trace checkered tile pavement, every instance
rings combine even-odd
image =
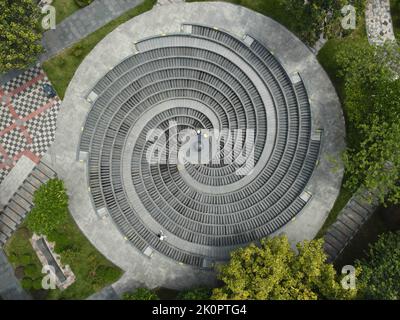
[[[43,90],[43,84],[51,84],[39,64],[0,87],[0,184],[15,165],[20,157],[24,155],[36,162],[44,155],[53,141],[55,133],[57,116],[61,102],[58,97],[52,98],[48,98]]]

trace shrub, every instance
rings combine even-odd
[[[400,231],[394,233],[390,232],[381,235],[376,243],[370,245],[368,256],[357,263],[361,270],[358,281],[362,298],[370,299],[399,300],[400,298]]]
[[[68,197],[62,180],[56,179],[52,179],[38,189],[34,195],[34,207],[28,216],[27,221],[28,228],[32,231],[40,235],[46,235],[50,238],[57,227],[63,224],[66,220],[68,216]]]
[[[39,279],[35,279],[32,283],[32,289],[37,290],[39,290],[43,289],[42,284],[42,278],[37,278]]]
[[[40,271],[38,270],[36,265],[32,264],[30,264],[24,267],[24,272],[25,276],[30,277],[28,278],[34,279],[38,277],[39,274],[40,276]]]
[[[135,292],[130,293],[126,293],[123,295],[123,299],[126,300],[159,300],[159,297],[152,291],[146,288],[139,288],[134,291]]]
[[[297,245],[297,253],[292,249],[287,238],[282,236],[269,239],[262,239],[260,248],[253,244],[247,247],[238,249],[232,252],[230,262],[220,268],[219,278],[226,284],[221,288],[214,289],[212,298],[220,300],[304,300],[329,299],[346,299],[354,297],[355,290],[345,291],[341,286],[337,275],[332,264],[325,263],[327,258],[322,247],[324,241],[320,240],[305,241]]]
[[[400,48],[389,44],[381,47],[370,46],[367,40],[355,41],[349,39],[340,43],[335,55],[335,59],[337,67],[337,76],[343,80],[344,85],[343,89],[346,114],[350,131],[354,131],[358,134],[349,142],[352,147],[348,149],[344,157],[348,178],[345,185],[348,189],[355,190],[362,185],[375,194],[383,205],[388,203],[397,204],[400,200],[400,187],[398,183],[400,174],[400,159],[399,155],[400,143],[400,103],[398,96],[400,89]]]
[[[21,265],[26,266],[30,264],[31,264],[32,260],[32,258],[30,254],[23,254],[19,259],[19,263],[20,261]]]
[[[26,277],[21,280],[21,284],[24,289],[29,291],[30,290],[33,288],[33,280],[27,277]]]

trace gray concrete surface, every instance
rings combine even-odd
[[[382,45],[386,41],[395,41],[395,37],[394,32],[390,8],[390,0],[368,0],[367,3],[365,15],[366,21],[366,27],[368,39],[371,44],[378,45]]]
[[[36,165],[32,160],[25,156],[22,156],[15,166],[5,178],[0,186],[0,209],[7,205],[11,198],[31,172]]]
[[[156,8],[122,25],[104,39],[88,56],[79,67],[66,93],[64,105],[59,114],[56,141],[52,149],[53,164],[58,174],[65,182],[70,194],[70,210],[80,228],[95,246],[108,258],[127,272],[118,284],[118,288],[123,288],[131,283],[142,283],[150,288],[161,286],[177,289],[187,288],[196,285],[215,285],[215,274],[181,265],[156,253],[150,258],[144,256],[127,242],[109,217],[100,219],[93,208],[87,184],[87,175],[86,164],[77,161],[77,155],[81,130],[90,107],[86,99],[96,81],[122,60],[133,53],[133,42],[157,34],[179,32],[182,23],[186,22],[214,26],[225,29],[238,36],[250,34],[266,45],[278,58],[289,74],[300,72],[309,94],[313,119],[313,130],[324,128],[321,158],[307,189],[313,196],[312,200],[296,219],[276,233],[286,233],[293,244],[304,239],[313,239],[331,210],[339,192],[343,174],[343,166],[340,160],[340,156],[345,147],[345,129],[343,115],[337,95],[327,75],[321,67],[312,53],[305,45],[284,27],[271,19],[241,7],[225,3],[215,3],[197,3],[173,4]]]
[[[27,300],[32,299],[23,289],[20,285],[19,281],[15,277],[13,268],[9,263],[3,251],[0,248],[0,297],[5,300]]]

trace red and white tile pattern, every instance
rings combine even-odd
[[[56,128],[56,121],[61,102],[58,97],[52,98],[48,98],[44,92],[42,86],[46,83],[50,84],[47,77],[39,65],[26,71],[22,74],[0,87],[0,184],[9,172],[23,155],[28,157],[35,162],[39,162],[40,158],[44,155],[53,141]]]

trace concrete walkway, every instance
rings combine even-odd
[[[121,15],[126,11],[135,7],[143,2],[143,0],[96,0],[90,5],[78,11],[57,25],[56,30],[50,30],[44,33],[42,42],[46,52],[40,57],[41,61],[44,61],[48,59],[82,39]]]
[[[0,298],[6,300],[30,300],[31,298],[23,289],[20,285],[14,274],[13,268],[9,263],[3,251],[0,248]]]
[[[370,43],[376,45],[382,45],[386,41],[395,41],[395,37],[393,28],[391,15],[390,8],[390,0],[370,0],[367,2],[366,13],[366,21],[367,35]]]
[[[166,5],[172,4],[181,3],[185,2],[185,0],[158,0],[155,6],[156,7]]]

